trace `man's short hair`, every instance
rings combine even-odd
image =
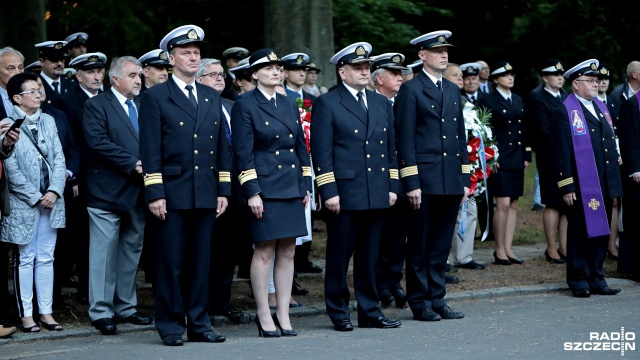
[[[120,79],[124,76],[123,70],[125,63],[130,62],[135,64],[141,69],[142,67],[140,61],[136,58],[132,56],[124,56],[118,57],[113,59],[110,66],[109,73],[109,78],[110,84],[113,84],[113,77]]]
[[[23,63],[25,59],[21,52],[9,46],[5,47],[0,49],[0,61],[3,61],[3,59],[6,54],[13,53],[17,54],[21,59]]]
[[[199,77],[203,75],[208,67],[215,64],[219,64],[222,65],[221,60],[212,58],[202,58],[200,62],[198,70],[195,76],[195,77]]]

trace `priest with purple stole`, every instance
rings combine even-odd
[[[552,150],[555,155],[554,168],[557,184],[564,201],[568,205],[567,273],[567,283],[574,297],[586,298],[592,294],[603,295],[616,295],[621,289],[613,289],[607,286],[603,265],[607,252],[612,204],[613,199],[622,196],[622,188],[618,154],[611,117],[606,105],[597,99],[598,60],[592,59],[583,62],[566,71],[564,75],[571,87],[572,91],[564,102],[564,108],[560,107],[554,112],[552,122],[556,128],[552,132]]]

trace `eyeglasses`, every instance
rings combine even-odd
[[[598,80],[592,79],[585,80],[577,79],[573,81],[579,81],[588,83],[589,85],[593,85],[598,83]]]
[[[18,95],[23,95],[21,96],[28,95],[32,95],[37,94],[39,96],[43,96],[44,92],[41,90],[32,90],[30,91],[29,91],[18,93]]]
[[[221,76],[223,79],[226,78],[226,73],[222,72],[210,72],[212,73],[202,74],[201,77],[206,77],[208,76],[212,78],[213,79],[217,79],[218,76]]]

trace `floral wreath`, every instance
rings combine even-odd
[[[303,100],[302,98],[295,98],[298,105],[300,117],[301,122],[305,137],[305,141],[307,150],[310,155],[310,129],[311,119],[312,101],[308,99]]]
[[[498,159],[498,149],[493,136],[490,123],[491,111],[484,107],[477,106],[467,103],[463,111],[468,142],[467,147],[470,170],[471,188],[472,196],[478,196],[482,194],[486,191],[486,180],[490,175]]]

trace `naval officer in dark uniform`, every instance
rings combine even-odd
[[[183,344],[182,335],[186,330],[189,342],[222,342],[226,337],[213,333],[208,313],[208,282],[210,247],[215,219],[225,211],[231,191],[230,173],[231,163],[230,150],[222,125],[223,117],[220,95],[214,89],[196,82],[195,77],[200,61],[200,47],[203,42],[204,31],[195,25],[184,25],[173,30],[161,40],[160,48],[168,52],[174,71],[170,79],[147,90],[142,96],[140,110],[140,146],[146,197],[150,209],[156,218],[158,267],[155,291],[156,328],[166,346],[179,346]]]
[[[442,76],[448,62],[448,48],[452,46],[447,40],[452,34],[448,31],[437,31],[425,34],[412,40],[411,44],[418,48],[418,55],[424,64],[420,72],[410,81],[402,84],[395,101],[398,159],[400,174],[407,197],[414,210],[411,216],[407,247],[406,276],[408,302],[415,320],[432,321],[463,318],[465,314],[451,309],[444,300],[446,291],[445,278],[445,269],[454,231],[460,204],[468,196],[470,183],[468,156],[460,90],[458,86]]]
[[[621,291],[607,287],[603,265],[607,252],[613,198],[622,197],[622,187],[618,152],[616,146],[611,116],[606,105],[597,99],[598,60],[592,59],[583,62],[566,71],[564,75],[570,83],[572,92],[564,101],[564,108],[553,112],[552,119],[551,143],[555,154],[554,163],[557,185],[568,208],[567,213],[568,226],[567,231],[567,270],[566,281],[574,297],[586,298],[592,294],[613,295]]]
[[[318,188],[326,213],[324,218],[327,225],[327,243],[325,287],[325,300],[327,311],[336,331],[352,331],[353,326],[350,320],[349,298],[350,294],[347,283],[347,272],[350,259],[353,255],[355,297],[357,301],[358,327],[394,328],[400,326],[401,322],[387,319],[379,308],[375,272],[380,246],[389,214],[389,209],[397,201],[398,182],[393,109],[387,97],[365,89],[370,79],[370,56],[372,46],[365,42],[358,42],[344,48],[331,58],[331,62],[337,65],[339,75],[342,81],[335,89],[317,98],[313,106],[311,129],[313,142],[311,149]]]

